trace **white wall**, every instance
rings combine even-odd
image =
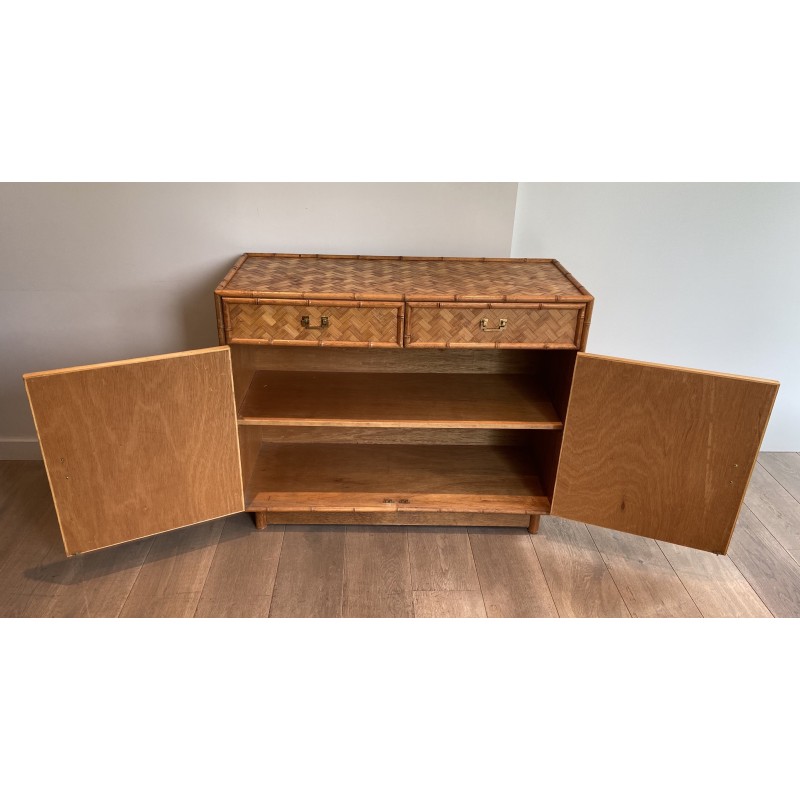
[[[775,451],[800,449],[800,184],[520,184],[515,214],[517,184],[0,184],[0,458],[35,456],[35,435],[20,375],[24,372],[201,347],[216,343],[212,289],[243,250],[492,256],[548,256],[560,259],[597,298],[589,345],[592,352],[777,379],[782,385],[764,446]]]
[[[557,257],[596,298],[588,350],[595,353],[780,380],[782,384],[762,449],[800,451],[800,184],[520,184],[511,255]]]
[[[26,372],[216,345],[213,289],[242,251],[359,253],[364,254],[509,256],[517,184],[370,184],[0,184],[0,458],[36,457],[35,433],[20,375]]]

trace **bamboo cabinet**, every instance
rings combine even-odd
[[[220,346],[204,350],[24,375],[67,554],[81,553],[245,510],[253,512],[256,526],[289,523],[509,526],[537,530],[540,515],[549,514],[717,553],[726,552],[778,388],[776,382],[590,355],[585,351],[594,298],[555,261],[542,259],[452,259],[243,254],[215,291]]]

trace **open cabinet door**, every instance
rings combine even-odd
[[[577,356],[551,513],[562,517],[721,554],[727,549],[779,385],[775,382],[583,354]]]
[[[24,375],[67,555],[81,553],[245,510],[243,493],[229,347],[216,348]]]

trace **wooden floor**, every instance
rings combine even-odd
[[[529,617],[584,616],[639,617],[800,617],[800,453],[762,453],[727,556],[722,557],[546,516],[537,536],[518,529],[398,528],[314,526],[278,526],[256,532],[249,516],[243,514],[69,559],[64,555],[42,462],[0,462],[0,617],[91,616],[155,617],[168,616]]]

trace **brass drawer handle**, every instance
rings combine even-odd
[[[310,324],[310,316],[301,316],[301,324],[304,328],[309,329],[319,329],[327,327],[329,323],[329,318],[326,316],[322,316],[320,319],[320,325],[314,326]]]
[[[507,319],[500,319],[498,327],[492,328],[488,326],[489,322],[488,318],[484,318],[480,320],[480,327],[481,331],[497,331],[505,329],[507,326]]]

